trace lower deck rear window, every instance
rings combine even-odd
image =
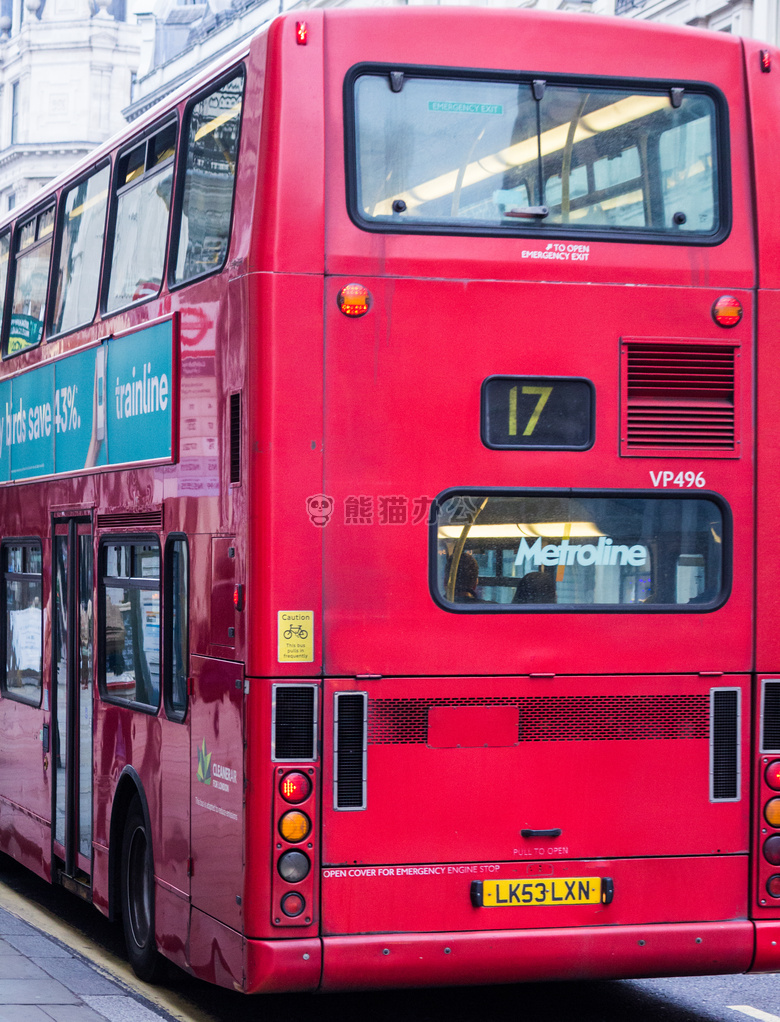
[[[488,490],[444,493],[433,507],[431,587],[438,603],[449,609],[480,611],[607,609],[636,612],[666,610],[707,611],[721,604],[728,594],[729,515],[726,506],[712,496],[610,495],[571,491],[524,493]]]

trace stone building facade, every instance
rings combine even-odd
[[[140,53],[140,29],[131,13],[129,22],[124,0],[4,0],[0,20],[0,214],[6,213],[126,124],[120,111],[130,101]]]

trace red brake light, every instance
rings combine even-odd
[[[312,786],[310,780],[305,774],[295,771],[287,774],[280,780],[280,794],[288,803],[297,804],[304,802],[310,795]]]
[[[732,327],[737,325],[741,320],[743,311],[741,303],[736,297],[729,295],[723,295],[714,302],[712,309],[712,314],[716,323],[723,327]]]
[[[243,611],[244,607],[244,587],[241,583],[234,586],[233,595],[233,600],[236,611]]]
[[[299,45],[307,45],[308,27],[306,21],[298,21],[296,24],[296,40]]]
[[[768,786],[775,790],[780,790],[780,760],[773,760],[767,767],[765,773],[765,779]]]
[[[762,72],[767,73],[771,71],[771,55],[769,50],[762,49],[760,52],[760,66]]]
[[[371,296],[367,288],[359,284],[353,283],[345,286],[338,292],[337,300],[340,311],[345,315],[351,317],[361,317],[369,311],[371,303]]]

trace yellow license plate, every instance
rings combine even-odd
[[[604,886],[601,877],[550,878],[527,880],[486,880],[482,882],[482,905],[486,907],[537,906],[598,904],[607,899],[603,895]]]

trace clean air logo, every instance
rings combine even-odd
[[[543,547],[541,536],[531,545],[522,537],[515,563],[520,566],[526,560],[532,560],[535,565],[572,565],[576,562],[581,565],[621,565],[642,566],[647,562],[648,554],[647,548],[642,545],[614,545],[612,539],[602,536],[596,544],[571,544],[565,538],[559,545],[551,544]]]

